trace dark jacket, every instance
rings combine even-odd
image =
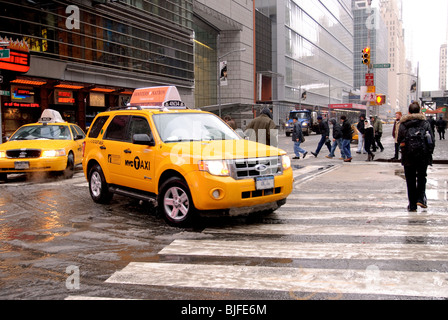
[[[441,132],[446,130],[447,122],[441,118],[436,121],[437,131]]]
[[[292,134],[292,141],[296,142],[298,139],[300,143],[303,139],[303,134],[301,125],[299,121],[295,122],[297,123],[294,123]]]
[[[346,140],[352,140],[352,130],[350,122],[347,119],[343,121],[342,126],[342,138]]]
[[[332,121],[333,127],[333,137],[334,139],[338,139],[342,138],[342,129],[341,125],[336,122],[337,121]]]
[[[365,129],[364,120],[360,119],[357,125],[357,129],[359,133],[364,134],[365,134]]]
[[[324,120],[322,120],[319,124],[319,128],[321,135],[325,137],[329,137],[330,133],[329,126],[328,127],[328,122]]]
[[[246,128],[246,130],[249,129],[253,129],[255,132],[256,137],[256,141],[259,142],[264,143],[268,145],[272,145],[271,144],[270,130],[276,128],[275,122],[272,120],[269,109],[266,109],[261,112],[260,116],[252,120]],[[258,132],[260,130],[265,130],[266,139],[266,143],[265,141],[259,141]],[[249,137],[250,136],[252,141],[252,137],[249,133]]]
[[[424,115],[420,113],[415,114],[409,114],[402,117],[400,121],[400,125],[398,133],[397,141],[400,145],[402,152],[402,166],[408,166],[432,165],[432,154],[434,149],[435,143],[434,135],[431,128],[430,123],[426,119]],[[412,127],[421,127],[431,135],[432,145],[431,147],[428,147],[428,152],[425,154],[423,160],[414,155],[410,154],[406,151],[406,146],[405,141],[407,130]]]

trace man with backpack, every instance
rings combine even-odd
[[[427,208],[426,190],[426,183],[427,169],[428,165],[432,165],[432,155],[435,145],[434,135],[429,123],[420,111],[420,106],[418,102],[413,102],[409,107],[409,114],[402,117],[400,123],[397,140],[401,148],[402,154],[402,163],[404,170],[406,180],[408,197],[409,202],[408,211],[412,212],[416,212],[418,206],[423,208]]]

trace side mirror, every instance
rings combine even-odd
[[[155,146],[155,142],[153,137],[151,136],[153,135],[143,134],[134,134],[132,140],[133,144],[141,145],[154,146]]]
[[[84,136],[79,134],[77,135],[76,135],[74,140],[79,140],[84,139]]]

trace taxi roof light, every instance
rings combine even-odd
[[[38,122],[41,123],[65,123],[61,115],[58,111],[51,109],[45,109],[42,113],[40,118]]]

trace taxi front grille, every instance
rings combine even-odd
[[[39,149],[16,149],[12,150],[7,150],[6,152],[6,156],[9,158],[15,158],[19,159],[28,158],[39,158],[41,155],[41,150]]]
[[[235,179],[244,179],[253,178],[261,176],[272,175],[278,175],[282,173],[282,166],[280,157],[265,157],[263,158],[237,159],[232,161],[232,174]]]

